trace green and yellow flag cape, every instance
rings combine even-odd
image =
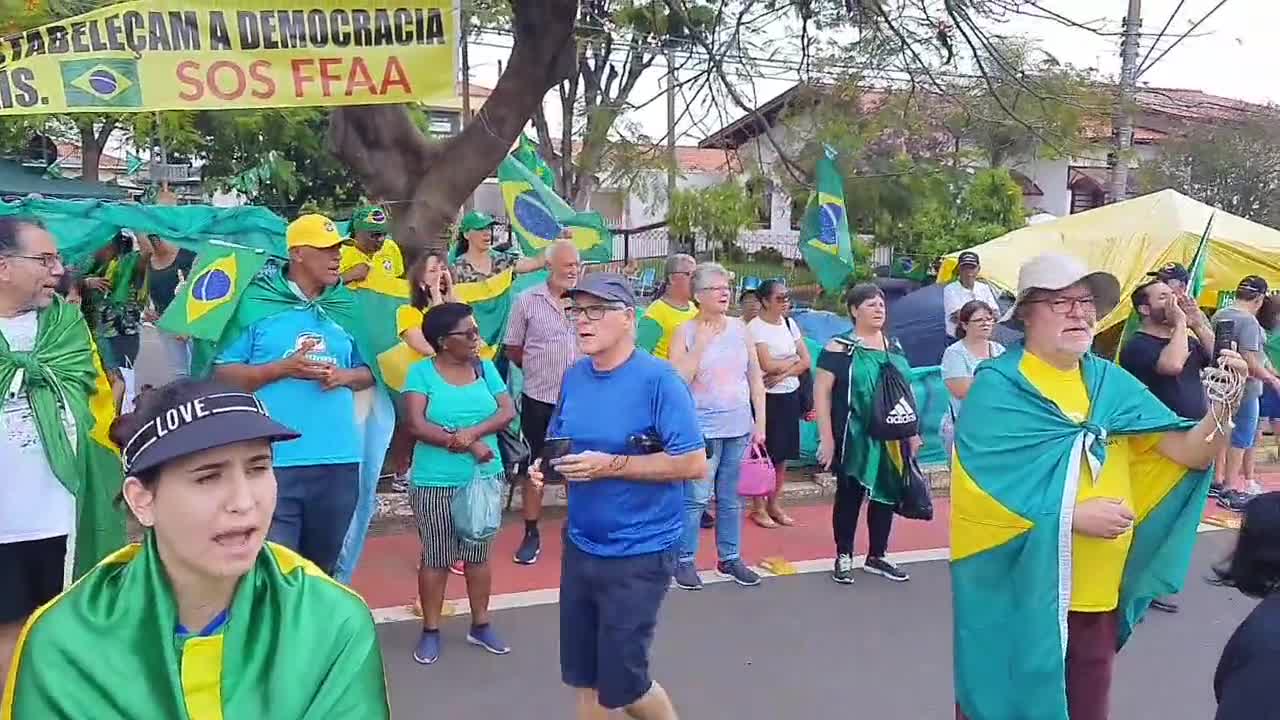
[[[114,399],[90,331],[79,309],[56,297],[52,305],[38,312],[38,331],[32,352],[12,351],[0,335],[0,389],[21,389],[28,398],[42,445],[55,476],[75,498],[74,530],[68,540],[68,577],[79,577],[126,542],[123,514],[114,507],[114,499],[122,488],[123,474],[119,451],[107,436],[115,416]]]
[[[176,637],[178,618],[175,599],[150,533],[141,545],[131,545],[112,554],[63,594],[35,612],[20,636],[0,709],[0,720],[167,718],[178,720],[216,720],[246,718],[308,719],[355,718],[378,720],[390,717],[381,655],[373,619],[361,598],[288,549],[268,543],[236,589],[222,630],[211,636]]]
[[[1066,619],[1071,599],[1072,518],[1082,463],[1086,458],[1097,475],[1106,460],[1107,438],[1187,429],[1192,424],[1177,417],[1128,372],[1091,354],[1082,359],[1083,378],[1090,400],[1089,416],[1083,424],[1069,419],[1022,375],[1019,366],[1025,349],[1017,345],[998,358],[982,362],[957,422],[951,486],[955,685],[958,705],[970,720],[1067,720],[1064,657],[1067,645]],[[1178,591],[1187,575],[1197,527],[1206,501],[1210,472],[1188,470],[1152,451],[1141,453],[1135,447],[1130,461],[1136,523],[1118,597],[1119,646],[1123,645],[1154,597]]]

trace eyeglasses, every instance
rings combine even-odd
[[[731,288],[728,286],[723,285],[719,286],[714,286],[701,288],[699,291],[702,292],[709,292],[726,293],[731,291]]]
[[[1084,313],[1096,313],[1095,298],[1091,297],[1071,297],[1049,298],[1025,301],[1029,304],[1047,304],[1052,312],[1058,315],[1066,315],[1077,307]]]
[[[62,257],[58,252],[38,255],[25,255],[15,254],[5,255],[5,257],[28,259],[37,261],[47,269],[52,269],[59,266],[64,266],[64,262]]]
[[[371,239],[376,240],[380,240],[385,237],[385,233],[381,232],[371,232],[370,235]]]
[[[595,321],[601,320],[608,311],[615,311],[624,310],[626,307],[618,304],[609,304],[607,305],[572,306],[565,309],[565,315],[568,320],[575,323],[584,314],[588,320]]]
[[[445,333],[445,337],[455,336],[464,337],[470,340],[477,340],[480,336],[479,328],[470,328],[470,329],[463,331]]]
[[[978,317],[976,318],[972,318],[967,322],[971,324],[976,324],[985,325],[994,324],[995,320],[991,317]]]

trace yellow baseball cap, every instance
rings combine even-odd
[[[342,239],[338,233],[335,224],[328,217],[318,214],[307,214],[299,217],[288,225],[286,233],[286,244],[289,249],[297,247],[330,248],[342,243]]]

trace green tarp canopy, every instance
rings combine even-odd
[[[54,198],[75,198],[128,199],[128,192],[117,186],[88,182],[76,179],[45,178],[42,171],[26,167],[16,161],[0,159],[0,198],[16,196],[21,197],[33,194]]]

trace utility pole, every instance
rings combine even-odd
[[[668,39],[665,50],[666,61],[668,69],[667,80],[667,150],[669,166],[667,176],[667,186],[668,216],[670,214],[676,189],[677,173],[676,139],[675,122],[676,90],[676,75],[671,40]]]
[[[1141,27],[1141,0],[1128,0],[1128,9],[1124,22],[1121,49],[1121,69],[1119,81],[1118,102],[1113,121],[1114,148],[1109,187],[1109,202],[1116,202],[1127,198],[1128,157],[1132,144],[1134,129],[1132,112],[1138,67],[1139,35]]]

